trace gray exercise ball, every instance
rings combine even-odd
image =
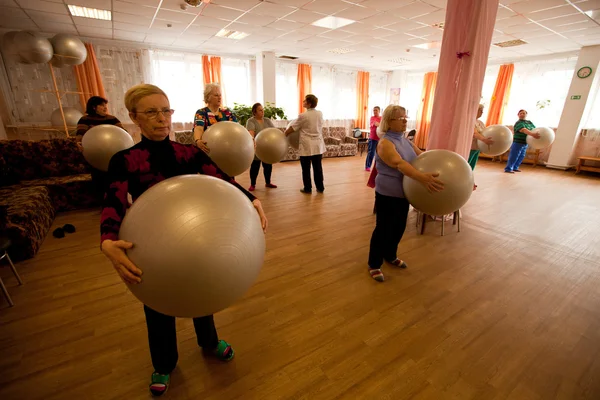
[[[16,35],[21,32],[15,31],[11,31],[4,34],[2,38],[2,51],[5,57],[16,62],[25,63],[25,60],[21,57],[17,43],[15,40]]]
[[[133,243],[133,248],[127,250],[127,254],[133,263],[143,271],[141,283],[128,286],[132,293],[145,305],[163,314],[178,317],[199,317],[213,314],[226,308],[242,297],[255,281],[263,264],[265,252],[265,240],[259,216],[249,199],[237,188],[224,180],[205,175],[183,175],[167,179],[153,186],[141,195],[129,209],[120,228],[119,239]]]
[[[268,128],[259,132],[255,137],[256,149],[256,156],[262,161],[268,164],[274,164],[279,162],[284,158],[288,148],[288,141],[287,141],[284,133],[278,128]]]
[[[27,63],[33,64],[38,63],[47,63],[52,59],[54,52],[52,45],[48,39],[34,32],[28,31],[24,31],[16,33],[14,40],[16,43],[20,57]]]
[[[123,129],[114,125],[104,124],[90,128],[83,136],[82,141],[83,153],[84,157],[93,167],[102,171],[108,171],[109,163],[113,155],[120,151],[127,149],[133,146],[134,142],[130,134]]]
[[[73,127],[77,125],[80,119],[84,115],[80,111],[72,107],[63,107],[63,112],[65,116],[65,120],[68,127]],[[60,110],[60,108],[53,110],[50,119],[52,126],[57,127],[64,127],[63,121]]]
[[[444,188],[441,192],[431,193],[427,190],[426,186],[412,178],[404,176],[403,181],[404,194],[411,205],[416,209],[426,214],[436,216],[446,215],[458,210],[467,203],[473,191],[474,179],[471,167],[463,157],[456,153],[448,150],[431,150],[423,153],[413,160],[411,164],[417,170],[424,173],[439,173],[438,179],[444,184]]]
[[[70,65],[78,65],[83,63],[87,57],[87,51],[83,42],[78,38],[72,35],[66,34],[58,34],[53,37],[50,40],[54,50],[54,55],[52,59],[52,65],[59,67]]]
[[[479,150],[484,154],[491,156],[498,156],[503,154],[510,149],[513,141],[513,135],[509,128],[503,125],[492,125],[485,128],[481,133],[484,137],[493,139],[493,143],[489,145],[479,140],[477,142]]]
[[[209,155],[218,167],[227,174],[233,177],[242,173],[251,167],[255,152],[252,137],[246,128],[236,122],[226,121],[221,121],[209,127],[204,133],[202,137],[210,150]]]

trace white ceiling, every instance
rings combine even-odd
[[[446,0],[217,0],[196,8],[189,6],[183,11],[184,0],[0,0],[0,28],[4,30],[32,30],[52,34],[63,32],[75,34],[85,37],[137,42],[152,46],[213,54],[240,54],[255,55],[262,51],[274,51],[278,56],[285,55],[299,57],[299,61],[345,65],[377,70],[414,69],[437,65],[438,47],[426,50],[411,46],[440,41],[444,31],[431,25],[444,22]],[[600,25],[583,12],[600,9],[600,0],[500,0],[493,43],[521,39],[529,44],[504,49],[492,46],[489,60],[516,60],[523,57],[576,51],[583,46],[600,44]],[[70,16],[66,4],[111,10],[114,21],[102,21]],[[330,30],[309,24],[328,15],[333,15],[357,21],[338,30]],[[216,33],[223,28],[249,33],[248,37],[238,40],[215,37]],[[342,47],[353,51],[345,54],[335,54],[328,51]]]

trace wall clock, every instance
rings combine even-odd
[[[592,72],[592,71],[591,67],[587,66],[584,66],[577,71],[577,76],[580,78],[586,78],[590,76]]]

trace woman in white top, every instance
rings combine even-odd
[[[303,106],[307,111],[299,115],[297,119],[293,121],[285,132],[286,136],[288,136],[295,131],[299,131],[299,147],[300,159],[302,170],[302,175],[304,187],[300,191],[306,194],[312,194],[312,186],[310,174],[311,164],[314,170],[313,174],[315,186],[319,193],[324,193],[322,162],[322,156],[326,149],[322,132],[323,120],[322,112],[315,109],[318,103],[318,98],[312,94],[308,94],[303,102]]]
[[[253,117],[249,118],[246,123],[246,128],[252,136],[254,139],[258,133],[264,129],[274,127],[273,123],[270,118],[264,118],[264,107],[259,103],[255,103],[252,107],[252,111]],[[255,156],[250,169],[250,173],[251,185],[248,190],[251,191],[255,191],[256,181],[259,173],[261,162],[262,161]],[[266,188],[277,188],[277,186],[271,183],[272,165],[264,162],[262,162],[264,172],[265,184]]]

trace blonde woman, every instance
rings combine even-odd
[[[220,85],[216,83],[210,83],[205,86],[204,93],[204,101],[207,106],[196,111],[194,119],[194,130],[193,132],[195,145],[205,152],[209,152],[206,142],[202,140],[203,133],[206,129],[220,121],[228,121],[239,122],[231,110],[227,108],[222,108],[222,94]]]
[[[404,194],[402,186],[404,175],[420,181],[431,192],[438,192],[443,190],[443,183],[436,178],[439,174],[429,173],[423,173],[417,170],[410,164],[422,151],[413,143],[406,138],[404,133],[406,129],[407,121],[405,108],[397,105],[389,105],[385,110],[382,117],[380,128],[385,134],[378,144],[375,159],[377,174],[375,181],[376,198],[375,202],[376,216],[376,225],[371,238],[368,264],[370,276],[377,281],[384,282],[384,276],[380,268],[384,261],[399,268],[406,268],[407,264],[397,257],[397,248],[405,230],[409,207],[409,203]]]
[[[129,284],[136,284],[142,281],[142,272],[128,257],[125,251],[134,245],[119,239],[119,230],[128,206],[128,194],[132,194],[133,202],[148,189],[163,180],[183,174],[208,173],[229,182],[245,194],[252,202],[261,220],[263,229],[267,229],[267,220],[259,200],[219,169],[204,152],[191,145],[184,145],[170,140],[172,110],[167,95],[159,88],[153,85],[143,84],[129,88],[125,96],[125,103],[132,121],[141,128],[142,140],[138,144],[113,156],[109,164],[108,177],[109,182],[101,215],[101,250],[111,262],[122,280]],[[175,319],[144,306],[149,342],[150,352],[154,371],[151,376],[150,390],[153,395],[160,396],[166,392],[170,383],[170,373],[175,368],[178,358]],[[198,345],[205,351],[223,361],[230,361],[234,356],[233,348],[224,340],[219,340],[212,315],[193,319]],[[163,229],[157,225],[156,230]]]

